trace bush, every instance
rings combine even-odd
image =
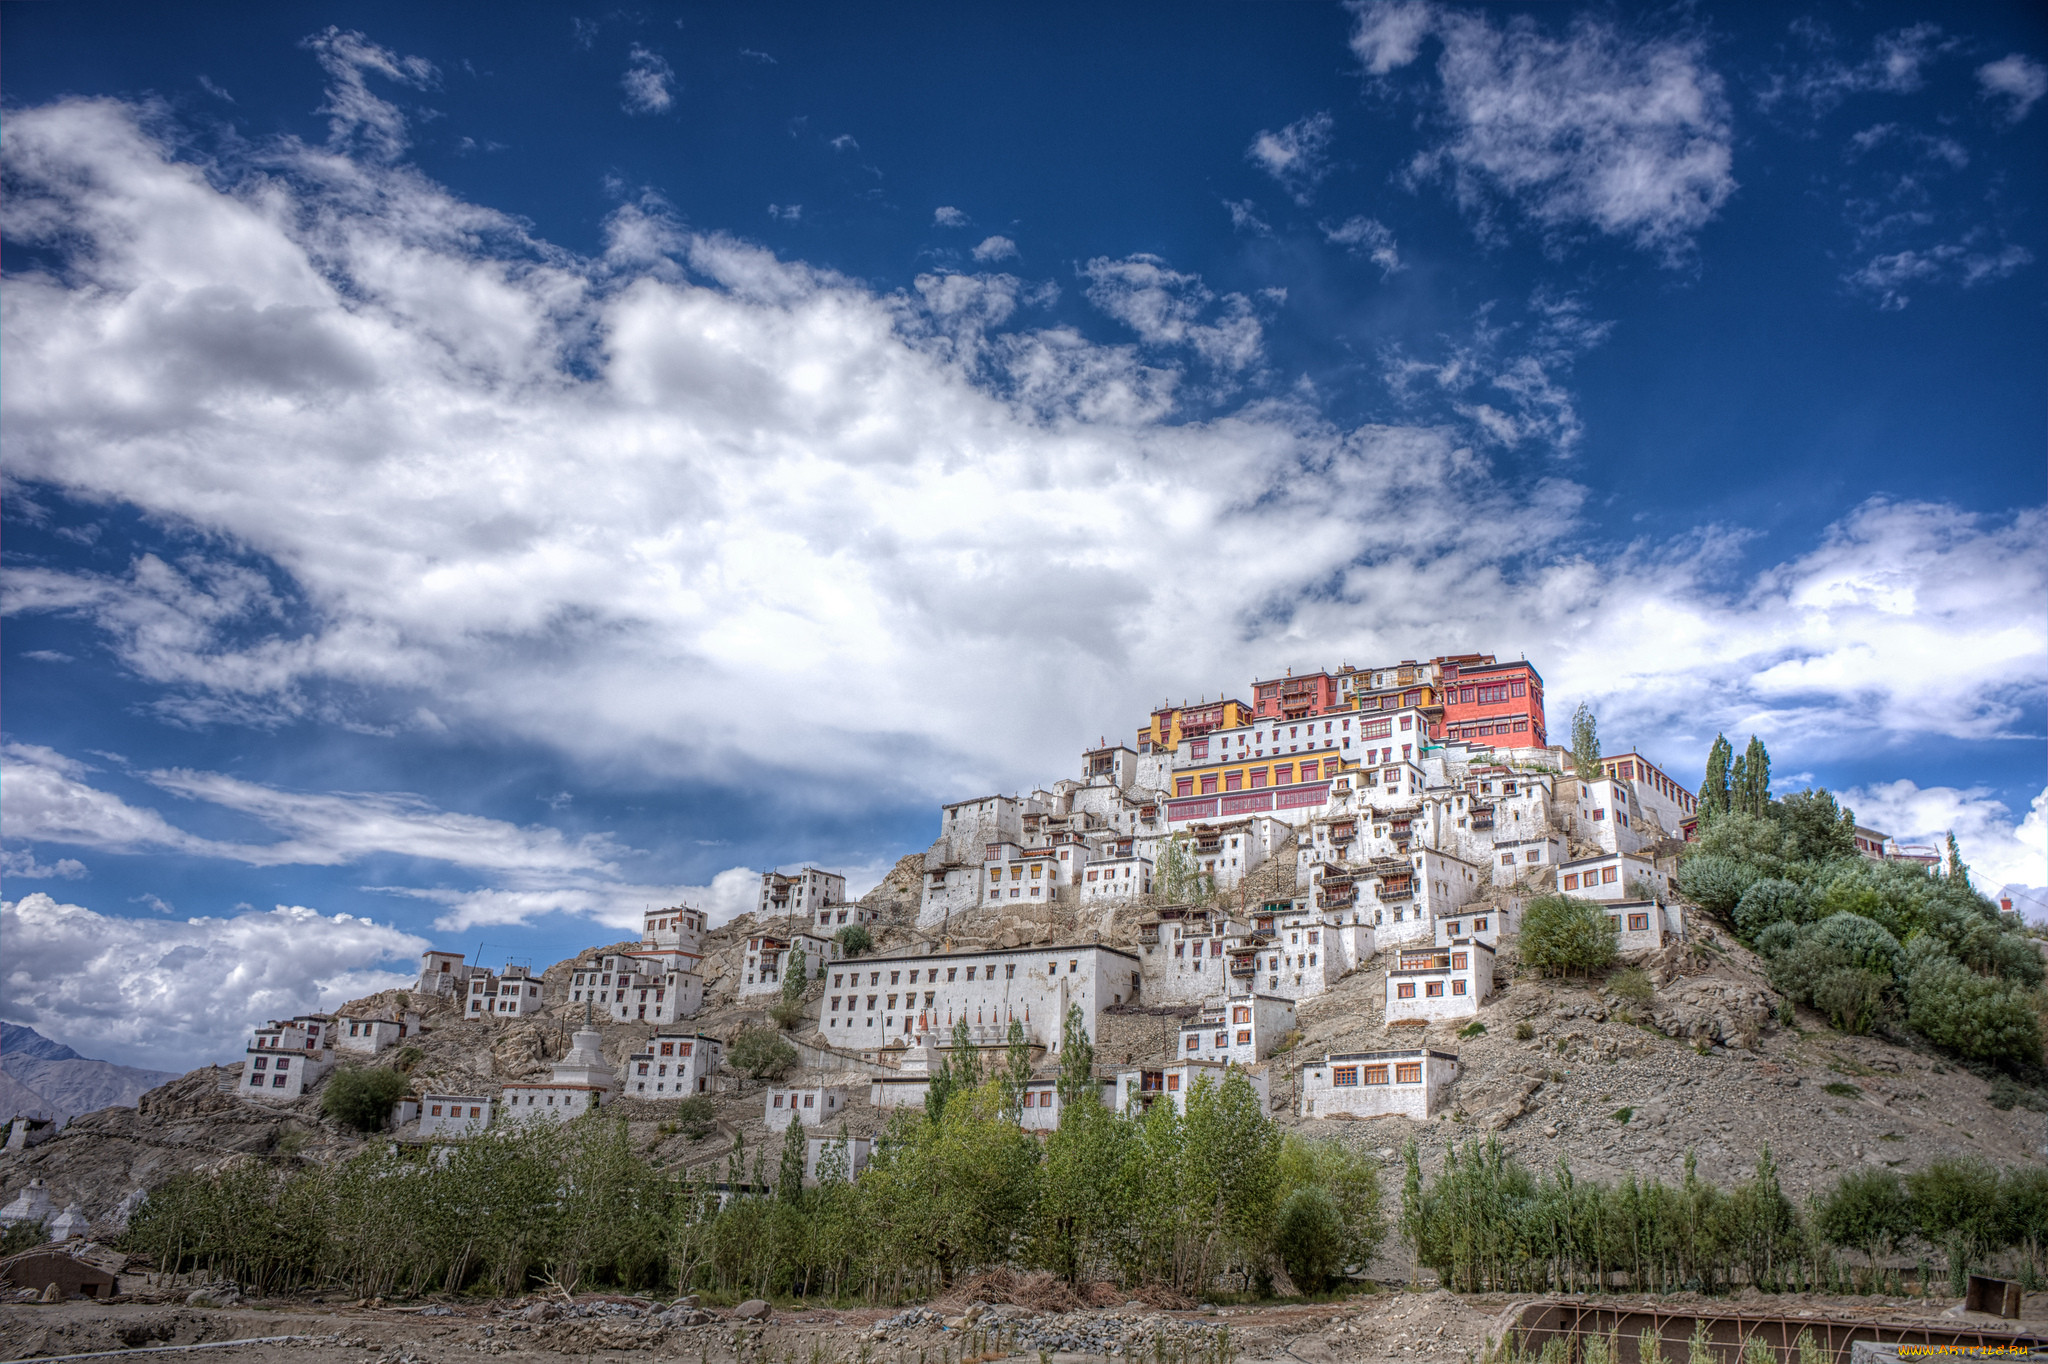
[[[51,1240],[47,1223],[43,1221],[22,1221],[11,1225],[0,1232],[0,1258],[43,1246]]]
[[[2024,1107],[2037,1112],[2048,1112],[2048,1094],[2039,1089],[2019,1084],[2010,1077],[1999,1074],[1991,1080],[1987,1100],[1993,1107],[2002,1111],[2009,1111],[2016,1106]]]
[[[1782,922],[1798,922],[1806,916],[1805,893],[1794,883],[1783,879],[1767,878],[1753,883],[1742,893],[1733,910],[1734,922],[1738,932],[1746,941],[1755,942],[1760,934],[1773,925]]]
[[[1931,1162],[1926,1168],[1905,1178],[1916,1228],[1927,1241],[1947,1252],[1952,1288],[1960,1295],[1967,1269],[2000,1243],[1999,1180],[1995,1171],[1978,1159],[1946,1157]]]
[[[2028,995],[2012,984],[1978,975],[1941,951],[1936,942],[1916,938],[1906,985],[1909,1025],[1935,1043],[1968,1058],[2039,1065],[2042,1059],[2041,1023]]]
[[[1517,1023],[1513,1033],[1517,1041],[1528,1041],[1534,1039],[1535,1031],[1532,1024],[1525,1020]]]
[[[1903,952],[1897,939],[1880,924],[1862,916],[1838,913],[1822,920],[1811,927],[1811,938],[1840,952],[1846,964],[1878,975],[1888,981],[1896,976]]]
[[[1804,934],[1800,925],[1790,922],[1782,921],[1771,925],[1759,934],[1754,945],[1757,951],[1767,958],[1774,958],[1796,946],[1803,940]]]
[[[1683,894],[1704,908],[1722,915],[1731,915],[1745,892],[1764,876],[1754,866],[1726,856],[1700,853],[1686,861],[1680,870],[1679,887]]]
[[[781,996],[766,1012],[779,1028],[787,1031],[796,1029],[809,1019],[810,1011],[802,1000]]]
[[[835,937],[845,957],[850,958],[857,957],[873,949],[873,942],[871,934],[865,926],[856,924],[840,929]]]
[[[1607,989],[1617,996],[1646,1006],[1653,1000],[1654,988],[1648,976],[1640,969],[1631,967],[1616,972],[1607,979]]]
[[[1520,936],[1520,953],[1524,962],[1548,974],[1583,974],[1610,966],[1616,957],[1616,929],[1606,914],[1594,903],[1559,895],[1547,895],[1530,901],[1524,913]]]
[[[767,1028],[750,1027],[742,1029],[733,1040],[728,1055],[731,1065],[755,1079],[775,1078],[785,1074],[797,1065],[798,1055],[794,1047],[778,1033]]]
[[[677,1109],[675,1123],[677,1130],[692,1141],[699,1140],[710,1133],[715,1125],[715,1107],[712,1100],[706,1095],[693,1095],[682,1100]]]
[[[1274,1247],[1290,1277],[1303,1292],[1314,1293],[1324,1290],[1343,1270],[1343,1246],[1341,1222],[1336,1205],[1326,1190],[1315,1185],[1296,1189],[1280,1207]]]
[[[1868,1033],[1882,1015],[1890,980],[1865,969],[1846,967],[1829,972],[1815,984],[1812,997],[1813,1006],[1827,1014],[1834,1027],[1847,1034],[1858,1035]]]
[[[1897,1174],[1888,1170],[1857,1170],[1844,1174],[1831,1192],[1817,1201],[1814,1210],[1814,1230],[1830,1245],[1862,1252],[1873,1264],[1879,1255],[1888,1254],[1915,1231],[1912,1204]]]
[[[358,1067],[339,1070],[328,1078],[321,1097],[321,1110],[329,1117],[365,1133],[380,1131],[385,1127],[393,1107],[407,1090],[406,1080],[395,1071],[380,1068]]]
[[[1486,1025],[1478,1020],[1474,1020],[1459,1030],[1457,1035],[1461,1038],[1468,1039],[1482,1035],[1487,1031]]]

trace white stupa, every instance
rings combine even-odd
[[[53,1205],[43,1179],[34,1177],[16,1198],[0,1209],[0,1226],[10,1226],[20,1223],[46,1222],[50,1219]]]

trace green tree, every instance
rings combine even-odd
[[[1011,1018],[1006,1039],[1006,1057],[999,1076],[1003,1101],[1003,1111],[1015,1117],[1021,1114],[1023,1098],[1031,1077],[1032,1069],[1029,1039],[1020,1020]]]
[[[1906,987],[1908,1024],[1936,1044],[1969,1058],[2037,1065],[2043,1060],[2040,1021],[2027,993],[2015,984],[1977,974],[1942,951],[1939,944],[1925,937],[1916,939],[1907,953]]]
[[[1704,908],[1719,914],[1731,916],[1750,887],[1763,878],[1754,866],[1729,856],[1708,853],[1691,855],[1681,864],[1678,885],[1683,894]]]
[[[808,1138],[802,1122],[793,1115],[784,1130],[784,1139],[779,1159],[776,1189],[777,1200],[785,1204],[801,1204],[804,1196],[803,1178],[805,1170]]]
[[[1331,1194],[1318,1185],[1296,1188],[1279,1205],[1274,1249],[1296,1286],[1309,1293],[1321,1292],[1342,1273],[1344,1262],[1342,1220]]]
[[[1571,726],[1574,774],[1582,780],[1592,780],[1604,775],[1595,714],[1586,703],[1581,702],[1572,713]]]
[[[1062,1108],[1079,1100],[1083,1094],[1100,1098],[1094,1076],[1094,1049],[1086,1029],[1085,1016],[1079,1004],[1071,1004],[1063,1023],[1058,1091]]]
[[[1091,1087],[1061,1105],[1058,1127],[1047,1137],[1039,1193],[1033,1212],[1030,1241],[1030,1261],[1077,1286],[1119,1258],[1129,1267],[1129,1246],[1124,1234],[1134,1221],[1134,1198],[1147,1186],[1143,1171],[1135,1167],[1136,1134],[1134,1125],[1109,1112]]]
[[[840,946],[844,956],[849,959],[859,957],[873,949],[873,939],[865,925],[853,924],[840,929],[836,935],[836,939]]]
[[[1189,836],[1184,833],[1170,836],[1160,847],[1153,874],[1154,894],[1167,904],[1197,903],[1207,899],[1212,891],[1212,880],[1202,872],[1190,848]]]
[[[1968,1269],[1998,1244],[1998,1176],[1986,1163],[1974,1158],[1942,1157],[1931,1162],[1923,1170],[1906,1175],[1906,1185],[1917,1230],[1927,1241],[1943,1250],[1947,1257],[1952,1290],[1960,1295]]]
[[[1956,838],[1952,830],[1946,835],[1946,875],[1949,882],[1965,887],[1970,885],[1968,868],[1961,858]]]
[[[1772,924],[1783,921],[1797,922],[1804,917],[1806,902],[1804,891],[1796,883],[1780,878],[1768,878],[1752,882],[1742,893],[1734,908],[1733,917],[1738,934],[1753,944],[1759,935]]]
[[[1311,1291],[1348,1267],[1367,1267],[1378,1253],[1387,1232],[1379,1165],[1374,1159],[1338,1141],[1304,1139],[1290,1134],[1283,1140],[1278,1163],[1281,1202],[1275,1249],[1296,1284]],[[1335,1216],[1335,1259],[1320,1276],[1312,1248],[1320,1244],[1321,1214],[1314,1206],[1296,1201],[1308,1193],[1318,1194]],[[1305,1268],[1297,1268],[1297,1256]]]
[[[394,1071],[380,1068],[352,1067],[338,1070],[328,1078],[321,1097],[321,1109],[330,1118],[363,1132],[382,1131],[389,1119],[393,1107],[406,1091],[406,1080]]]
[[[1791,861],[1818,863],[1858,855],[1854,840],[1855,812],[1839,806],[1833,795],[1822,787],[1790,794],[1779,804],[1778,817],[1784,832],[1784,856]]]
[[[1836,1247],[1862,1251],[1873,1268],[1879,1255],[1888,1255],[1915,1231],[1912,1204],[1898,1175],[1889,1170],[1862,1169],[1845,1173],[1828,1194],[1817,1200],[1814,1212],[1814,1230],[1823,1240]]]
[[[728,1056],[732,1065],[756,1080],[778,1077],[785,1074],[798,1063],[798,1055],[794,1046],[772,1029],[750,1026],[742,1028],[732,1041]]]
[[[1758,737],[1752,735],[1743,757],[1738,763],[1736,784],[1739,788],[1735,795],[1735,807],[1742,812],[1759,817],[1768,816],[1771,805],[1770,782],[1770,760],[1766,747]]]
[[[809,984],[807,957],[800,944],[789,949],[777,1002],[769,1011],[771,1017],[780,1028],[790,1030],[800,1026],[809,1016],[804,1004],[804,996]]]
[[[1545,895],[1531,900],[1524,911],[1520,936],[1520,951],[1523,962],[1549,975],[1584,974],[1610,966],[1617,956],[1615,925],[1599,906],[1584,900],[1561,895]]]
[[[1730,810],[1730,769],[1733,756],[1732,746],[1724,734],[1718,734],[1707,757],[1705,773],[1697,801],[1696,812],[1703,823]]]

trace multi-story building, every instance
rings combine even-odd
[[[468,996],[467,982],[472,969],[466,963],[464,954],[430,950],[422,955],[420,975],[413,992],[424,995],[448,997],[457,1001],[458,1005]]]
[[[1116,1112],[1149,1109],[1154,1103],[1164,1100],[1184,1115],[1189,1097],[1202,1082],[1220,1089],[1234,1069],[1248,1080],[1257,1094],[1261,1112],[1267,1108],[1268,1078],[1263,1070],[1247,1070],[1219,1061],[1176,1059],[1157,1067],[1136,1067],[1116,1071],[1112,1109]]]
[[[1240,1065],[1249,1065],[1265,1060],[1296,1026],[1296,1006],[1292,1000],[1272,995],[1256,994],[1208,1003],[1196,1018],[1181,1024],[1177,1059],[1219,1061]]]
[[[288,1020],[271,1020],[265,1028],[256,1029],[245,1053],[244,1073],[237,1091],[248,1097],[277,1102],[296,1100],[334,1064],[332,1019],[319,1015],[301,1015]]]
[[[692,1016],[702,1005],[703,980],[696,968],[701,959],[693,953],[667,948],[603,954],[574,963],[570,980],[570,1000],[604,1012],[613,1022],[673,1023]]]
[[[1001,1046],[1012,1019],[1020,1022],[1030,1043],[1057,1053],[1068,1007],[1080,1005],[1089,1035],[1093,1038],[1098,1010],[1136,999],[1140,988],[1140,961],[1135,955],[1097,944],[1074,944],[958,952],[923,952],[857,959],[832,965],[820,1005],[819,1027],[828,1043],[841,1049],[878,1052],[887,1047],[911,1045],[929,1033],[944,1038],[963,1020],[977,1045]]]
[[[1606,901],[1602,906],[1615,932],[1617,951],[1624,953],[1656,950],[1683,937],[1682,918],[1675,905],[1664,905],[1655,899],[1637,900]]]
[[[337,1049],[375,1054],[421,1031],[418,1013],[404,1009],[396,1019],[355,1015],[337,1015],[331,1023],[331,1045]]]
[[[619,1091],[618,1076],[602,1054],[602,1035],[594,1029],[585,1028],[572,1034],[572,1048],[563,1058],[551,1064],[552,1077],[549,1081],[504,1086],[502,1093],[505,1117],[512,1122],[550,1121],[563,1122],[610,1102]]]
[[[1611,901],[1641,898],[1646,890],[1659,899],[1668,894],[1668,877],[1648,858],[1626,853],[1603,853],[1562,862],[1557,867],[1557,889],[1564,894],[1592,900]]]
[[[701,959],[702,938],[708,926],[704,911],[685,905],[648,910],[644,916],[641,946],[650,950],[679,952]]]
[[[840,944],[833,938],[800,931],[793,934],[758,934],[748,937],[738,992],[739,998],[778,993],[795,953],[802,952],[805,972],[814,978],[826,966],[839,960],[843,954]]]
[[[1199,1004],[1229,991],[1225,960],[1226,946],[1245,937],[1248,926],[1231,919],[1225,910],[1180,905],[1165,906],[1139,923],[1137,931],[1143,998],[1148,1005]]]
[[[1339,677],[1325,670],[1296,675],[1289,669],[1280,679],[1262,679],[1254,682],[1252,692],[1254,699],[1253,716],[1269,722],[1299,722],[1349,707],[1348,700],[1340,700]]]
[[[1166,704],[1153,712],[1147,725],[1138,731],[1136,749],[1140,755],[1162,752],[1176,752],[1184,740],[1201,737],[1216,730],[1233,728],[1246,723],[1252,711],[1243,701],[1221,698],[1215,703],[1204,701],[1193,706]]]
[[[1483,655],[1441,665],[1442,736],[1455,740],[1477,740],[1497,748],[1540,748],[1548,745],[1541,678],[1527,661],[1499,663]]]
[[[1079,869],[1072,859],[1077,851],[1086,852],[1076,844],[1026,847],[1007,841],[986,846],[983,866],[987,903],[1023,901],[1023,907],[1060,900],[1062,883],[1079,875]]]
[[[1322,1061],[1303,1065],[1298,1086],[1300,1115],[1307,1118],[1404,1116],[1421,1122],[1435,1115],[1458,1074],[1458,1058],[1453,1054],[1423,1049],[1326,1054]]]
[[[480,968],[474,968],[468,981],[468,1003],[466,1015],[472,1019],[520,1017],[539,1012],[543,1006],[543,981],[524,966],[508,965],[502,975]]]
[[[668,1099],[711,1092],[713,1076],[722,1062],[724,1045],[719,1039],[698,1033],[676,1035],[658,1032],[638,1052],[627,1056],[623,1069],[622,1093],[637,1099]]]
[[[845,1090],[838,1086],[779,1086],[768,1089],[764,1099],[764,1118],[770,1131],[783,1131],[793,1122],[806,1126],[819,1125],[842,1115],[846,1105]]]
[[[760,915],[798,919],[821,926],[831,926],[832,915],[845,909],[845,879],[842,875],[807,866],[793,873],[767,872],[763,874],[758,906]]]
[[[1636,798],[1636,803],[1643,813],[1655,820],[1666,835],[1676,835],[1684,821],[1697,814],[1697,799],[1693,793],[1634,750],[1601,758],[1601,765],[1605,776],[1628,787]]]
[[[1474,1016],[1492,992],[1494,952],[1485,943],[1462,938],[1441,946],[1433,944],[1401,949],[1385,980],[1384,1020],[1388,1024],[1436,1021]]]
[[[1125,745],[1107,745],[1083,752],[1082,777],[1086,783],[1106,783],[1120,789],[1129,789],[1137,780],[1139,767],[1137,751]]]

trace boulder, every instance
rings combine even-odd
[[[772,1315],[772,1306],[762,1299],[750,1299],[741,1303],[734,1311],[734,1319],[742,1321],[766,1321]]]

